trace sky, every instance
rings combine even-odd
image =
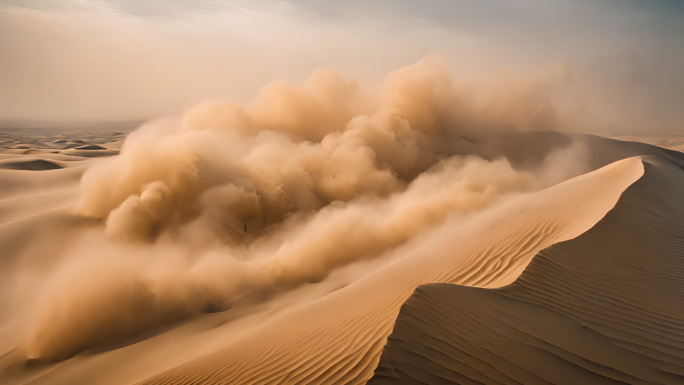
[[[684,52],[684,2],[675,0],[388,0],[367,1],[296,0],[286,1],[264,0],[240,1],[196,0],[0,0],[0,121],[118,121],[147,119],[181,112],[196,103],[208,99],[248,100],[259,87],[277,78],[299,84],[317,68],[334,68],[344,75],[368,84],[379,83],[387,72],[434,54],[449,64],[456,78],[470,80],[476,89],[481,83],[493,88],[502,74],[518,73],[533,74],[561,70],[572,74],[559,81],[557,97],[571,114],[579,106],[595,106],[593,126],[630,133],[642,130],[684,130]]]

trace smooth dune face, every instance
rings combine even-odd
[[[672,384],[681,382],[684,377],[684,354],[682,334],[684,327],[684,283],[682,279],[682,218],[684,207],[681,162],[677,165],[652,157],[645,160],[646,172],[642,178],[626,190],[619,202],[597,225],[575,239],[555,245],[539,253],[514,283],[494,291],[454,285],[429,285],[418,288],[403,306],[371,384],[397,384],[474,383],[497,384],[540,383],[566,384],[653,383]]]
[[[402,303],[418,285],[433,282],[446,282],[485,287],[497,287],[512,282],[538,251],[554,243],[575,237],[588,229],[612,208],[622,192],[642,175],[643,169],[640,158],[630,158],[540,192],[521,197],[465,225],[448,221],[432,234],[419,242],[409,243],[400,251],[404,256],[382,271],[310,304],[277,317],[264,326],[216,351],[143,382],[147,384],[197,383],[363,383],[371,377],[379,358],[380,353]],[[589,194],[597,199],[582,199]]]

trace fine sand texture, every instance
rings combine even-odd
[[[370,384],[684,384],[684,203],[684,173],[680,165],[647,156],[644,160],[645,175],[625,191],[616,206],[593,228],[575,239],[554,245],[538,253],[524,272],[514,283],[500,289],[486,289],[446,284],[432,284],[419,287],[403,306]],[[594,199],[602,195],[594,191],[586,199]]]

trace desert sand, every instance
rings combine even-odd
[[[406,242],[385,257],[392,263],[373,267],[374,271],[361,279],[354,279],[354,267],[339,272],[318,284],[307,284],[265,300],[244,301],[228,311],[186,318],[114,343],[108,343],[57,363],[24,366],[16,361],[11,336],[4,336],[3,380],[7,383],[159,383],[364,383],[373,376],[379,359],[378,383],[393,377],[405,382],[404,372],[426,383],[435,383],[435,376],[460,383],[459,363],[473,370],[473,353],[464,353],[462,347],[440,352],[439,369],[434,368],[436,358],[425,351],[421,337],[426,330],[442,333],[432,338],[454,344],[451,338],[473,338],[464,346],[479,347],[496,331],[517,344],[527,341],[510,329],[510,320],[517,319],[541,333],[543,324],[565,329],[557,339],[546,343],[561,351],[587,331],[588,321],[624,334],[615,325],[616,320],[639,319],[643,332],[677,336],[677,330],[662,330],[667,325],[643,329],[650,324],[661,325],[663,316],[675,323],[682,320],[681,298],[676,296],[679,281],[663,282],[672,272],[659,272],[660,263],[641,265],[645,247],[629,248],[633,235],[637,233],[672,254],[676,235],[661,241],[650,237],[667,233],[657,228],[625,230],[603,229],[607,222],[624,224],[625,220],[610,219],[616,202],[626,216],[657,225],[641,213],[633,196],[648,186],[663,185],[677,176],[657,158],[630,157],[532,194],[528,193],[477,214],[465,224],[460,217],[447,219],[422,239]],[[65,232],[63,212],[77,202],[79,179],[89,160],[55,160],[50,163],[60,166],[39,169],[5,169],[7,181],[17,181],[5,193],[2,230],[3,244],[29,248],[32,241],[46,242],[55,235],[37,233],[34,226]],[[572,314],[605,314],[612,308],[604,306],[607,300],[596,300],[590,310],[582,307],[585,301],[561,302],[533,314],[522,305],[520,311],[507,305],[506,315],[493,315],[499,299],[478,299],[490,291],[467,292],[465,287],[498,288],[491,295],[512,299],[528,279],[535,282],[535,266],[546,260],[552,262],[566,254],[581,257],[588,249],[597,256],[564,265],[560,277],[545,277],[547,287],[537,288],[544,283],[530,283],[536,290],[526,295],[540,301],[563,298],[570,292],[579,298],[587,290],[594,298],[599,287],[621,303],[608,326],[594,320],[574,321],[578,326],[567,326],[543,312],[561,308]],[[625,376],[638,369],[639,355],[667,361],[670,366],[681,367],[677,344],[658,348],[655,341],[612,370]],[[560,377],[543,373],[561,373],[556,365],[547,371],[541,357],[530,356],[540,365],[527,370],[519,382],[543,380],[555,383],[588,379],[571,367]],[[604,283],[610,271],[628,275],[651,272],[637,289]],[[642,191],[641,202],[674,202],[677,189],[664,189],[658,191]],[[483,383],[492,376],[492,367],[511,376],[508,365],[501,368],[490,358],[479,358],[488,364],[479,370],[487,377],[470,377]],[[35,162],[34,154],[6,157],[8,164]],[[626,317],[622,308],[626,297],[639,303],[629,305],[639,311]],[[589,282],[576,281],[577,269],[594,272]],[[616,245],[582,240],[597,233]],[[658,284],[675,291],[672,297],[658,295]],[[603,346],[589,337],[584,349],[594,350]],[[433,377],[422,377],[409,368],[427,368]],[[460,325],[475,325],[463,315],[475,318],[476,325],[493,325],[475,330]],[[622,144],[596,138],[606,149]],[[580,359],[595,368],[597,358],[591,356]],[[623,260],[625,254],[614,250],[632,250],[631,262]],[[657,153],[662,150],[633,144],[637,148]],[[572,286],[556,294],[560,281]],[[431,283],[451,283],[455,286],[419,286]],[[667,266],[677,267],[676,260],[667,259]],[[503,331],[497,324],[503,320],[509,327]],[[576,243],[585,246],[578,251],[570,246]],[[419,301],[443,301],[429,306]],[[661,157],[672,159],[672,153],[662,152]],[[628,265],[618,270],[612,269],[617,263]],[[469,359],[459,361],[460,354],[468,354]],[[550,246],[580,236],[575,241]],[[644,163],[650,171],[644,177]],[[670,212],[674,221],[679,212]],[[419,317],[412,323],[404,320]],[[385,341],[392,331],[388,346]]]
[[[573,240],[559,243],[540,251],[513,284],[495,290],[444,284],[420,286],[403,306],[371,384],[435,384],[439,383],[482,384],[508,384],[531,383],[572,384],[584,383],[675,384],[684,380],[684,350],[682,346],[682,331],[684,327],[684,298],[681,257],[682,243],[682,162],[672,163],[653,157],[643,158],[645,174],[625,191],[615,207],[591,229]]]
[[[652,145],[581,134],[529,130],[518,112],[521,128],[500,125],[510,117],[491,114],[490,106],[461,103],[462,96],[440,69],[424,62],[391,73],[382,91],[371,101],[334,73],[316,73],[303,88],[277,82],[265,89],[251,106],[211,101],[189,109],[182,117],[157,119],[128,129],[106,127],[5,129],[0,136],[0,306],[0,379],[3,384],[261,384],[446,383],[675,382],[682,377],[682,290],[678,259],[682,153]]]
[[[0,0],[0,385],[132,385],[641,384],[684,384],[684,0],[639,1],[599,0],[376,0]]]

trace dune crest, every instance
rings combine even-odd
[[[681,221],[684,210],[681,163],[677,166],[658,158],[646,158],[646,175],[626,190],[619,202],[597,225],[577,238],[553,246],[540,252],[515,283],[497,290],[485,290],[454,285],[437,284],[419,287],[403,306],[371,384],[403,384],[468,383],[489,384],[550,383],[556,384],[679,383],[684,379],[684,350],[681,345],[684,326],[684,290],[681,255],[682,242]]]

